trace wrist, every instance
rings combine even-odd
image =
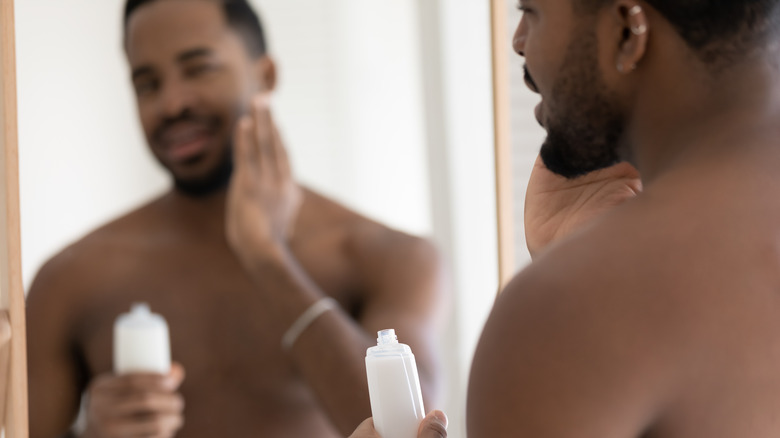
[[[246,268],[252,271],[269,267],[276,267],[283,266],[289,257],[289,250],[286,242],[275,240],[269,240],[259,243],[255,243],[251,245],[240,248],[236,248],[236,253]]]

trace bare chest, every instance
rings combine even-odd
[[[229,249],[194,245],[128,256],[127,266],[111,269],[110,275],[101,274],[92,298],[77,326],[77,347],[90,377],[112,371],[113,327],[115,319],[135,302],[147,302],[153,311],[165,317],[169,325],[172,359],[185,367],[186,378],[181,390],[187,404],[188,420],[205,428],[216,418],[222,418],[217,424],[244,424],[243,430],[258,430],[254,423],[276,424],[263,416],[282,418],[293,413],[312,412],[314,423],[321,414],[308,388],[298,376],[281,348],[280,341],[285,328],[278,326],[258,295],[262,284],[251,281]],[[336,298],[347,309],[359,300],[350,266],[336,248],[326,249],[319,247],[320,254],[315,258],[303,248],[296,249],[303,267],[323,292]]]

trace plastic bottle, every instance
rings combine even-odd
[[[114,325],[114,373],[121,374],[135,372],[148,372],[166,374],[170,371],[171,366],[169,332],[167,323],[163,317],[157,314],[151,313],[148,305],[144,303],[137,303],[132,306],[131,312],[119,316]]]
[[[375,428],[383,438],[416,438],[419,425],[424,417],[424,410],[417,368],[414,356],[409,346],[399,343],[393,329],[378,331],[377,346],[367,349],[366,364],[370,400]]]

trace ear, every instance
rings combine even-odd
[[[270,56],[265,55],[254,61],[255,67],[255,73],[259,82],[262,92],[271,92],[275,90],[277,83],[277,73],[276,64]]]
[[[648,43],[648,36],[650,31],[646,11],[644,6],[635,0],[620,0],[615,3],[613,11],[619,27],[620,37],[618,49],[616,53],[615,65],[619,73],[627,74],[633,71],[637,66],[645,55]]]

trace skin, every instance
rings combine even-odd
[[[700,61],[665,19],[643,2],[617,1],[597,14],[589,25],[597,33],[599,72],[618,106],[626,109],[627,123],[620,144],[642,176],[642,192],[617,203],[630,181],[620,169],[611,168],[607,179],[559,181],[537,192],[547,195],[530,200],[541,218],[561,215],[581,225],[559,228],[530,266],[509,284],[497,303],[483,333],[472,368],[467,419],[469,436],[622,437],[768,437],[777,435],[780,379],[775,370],[780,366],[780,308],[776,305],[780,286],[777,236],[780,208],[775,199],[780,186],[777,116],[780,98],[773,52],[756,52],[718,74]],[[563,74],[562,53],[587,19],[574,13],[569,0],[534,0],[521,2],[528,9],[514,38],[516,52],[523,54],[545,102],[557,74]],[[614,187],[592,197],[593,207],[581,211],[602,213],[579,215],[575,200],[607,183]],[[543,123],[556,116],[544,102],[541,111]],[[642,24],[649,26],[645,33],[625,32]],[[644,12],[635,16],[628,13],[638,3]]]
[[[295,183],[282,141],[267,103],[276,80],[271,58],[249,56],[239,36],[228,26],[217,3],[203,0],[160,0],[140,7],[128,22],[127,55],[136,90],[140,119],[153,153],[176,179],[198,180],[218,166],[219,159],[225,152],[234,154],[235,169],[229,186],[195,198],[175,189],[90,234],[56,256],[42,268],[32,285],[27,300],[30,425],[32,438],[71,435],[70,428],[78,413],[81,394],[86,391],[86,437],[346,436],[370,415],[364,360],[366,348],[375,344],[375,332],[391,326],[416,354],[426,404],[434,404],[438,372],[433,348],[445,299],[442,266],[430,242],[393,231]],[[112,328],[115,318],[141,300],[168,320],[174,364],[168,375],[136,374],[117,376],[112,373]],[[281,348],[282,335],[309,306],[326,295],[335,298],[340,306],[321,315],[301,334],[289,352]],[[178,119],[188,111],[196,117]]]
[[[549,96],[557,77],[571,68],[563,63],[567,47],[586,25],[597,34],[599,72],[619,108],[625,108],[627,122],[619,146],[642,177],[641,184],[630,166],[621,164],[578,179],[564,180],[537,163],[526,203],[529,242],[535,261],[505,288],[486,324],[474,358],[468,392],[467,421],[469,437],[626,437],[669,438],[700,436],[724,438],[776,436],[780,423],[776,414],[780,408],[780,296],[780,246],[775,238],[780,232],[778,125],[780,94],[776,52],[757,50],[725,69],[702,64],[666,20],[644,2],[617,0],[591,18],[574,12],[570,0],[522,0],[525,13],[514,38],[515,51],[524,56],[544,101],[537,114],[545,127],[556,114],[547,102],[566,103],[566,96]],[[629,30],[644,24],[648,30],[634,34]],[[628,13],[637,4],[643,9],[638,15]],[[353,438],[372,437],[370,432]]]

